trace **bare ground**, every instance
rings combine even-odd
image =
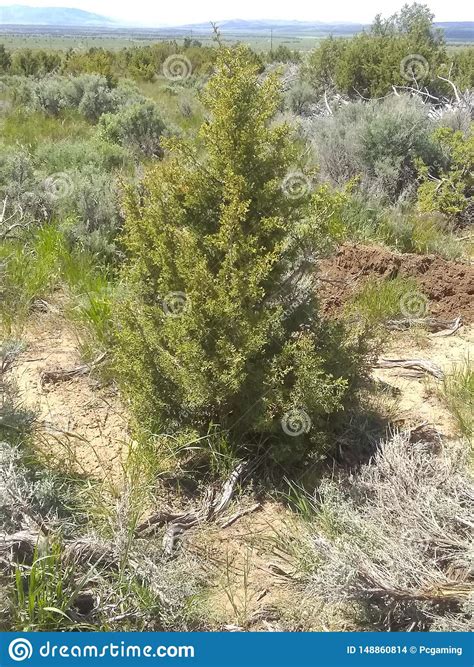
[[[88,375],[75,377],[66,381],[42,382],[42,371],[74,368],[81,364],[77,339],[69,324],[59,313],[49,312],[33,315],[23,337],[25,348],[16,359],[11,371],[11,378],[16,386],[22,405],[35,412],[39,447],[42,453],[53,465],[76,473],[117,482],[122,475],[122,465],[128,449],[129,437],[126,419],[117,390],[113,386],[101,387],[98,382]]]
[[[402,369],[374,369],[374,377],[385,382],[395,389],[397,394],[397,420],[402,425],[410,426],[425,422],[448,439],[456,438],[456,428],[452,417],[438,396],[436,390],[437,381],[432,378],[416,376]],[[423,358],[428,359],[436,364],[448,375],[455,366],[462,365],[468,358],[472,358],[474,347],[474,324],[464,326],[454,335],[446,337],[423,336],[415,337],[405,334],[390,334],[384,352],[384,357]]]

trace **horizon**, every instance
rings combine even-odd
[[[213,21],[222,22],[235,20],[250,21],[287,21],[333,23],[349,24],[353,23],[364,24],[371,23],[377,13],[381,13],[385,18],[400,10],[404,3],[403,0],[384,0],[377,2],[370,0],[358,8],[348,0],[337,0],[328,7],[326,5],[316,9],[309,8],[305,0],[295,0],[292,4],[292,15],[288,16],[286,6],[276,7],[271,0],[262,0],[257,4],[249,0],[241,0],[236,11],[232,10],[229,4],[224,9],[218,0],[204,0],[199,7],[187,0],[180,2],[178,8],[165,6],[160,8],[154,7],[145,0],[136,0],[132,7],[123,0],[75,0],[73,4],[59,0],[32,0],[25,2],[15,2],[0,0],[0,7],[23,6],[37,8],[62,8],[82,10],[134,26],[163,27],[176,27]],[[444,0],[430,0],[425,3],[435,15],[435,21],[442,22],[474,21],[474,12],[467,0],[454,0],[449,3],[449,13]]]

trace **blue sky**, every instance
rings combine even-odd
[[[144,25],[175,25],[213,20],[217,21],[234,18],[251,19],[283,19],[356,22],[369,22],[379,12],[385,15],[390,15],[399,9],[405,0],[366,0],[362,3],[351,0],[333,0],[329,2],[312,2],[308,0],[291,0],[291,2],[278,2],[274,0],[238,0],[238,2],[223,2],[223,0],[176,0],[172,1],[132,0],[0,0],[0,5],[21,4],[48,7],[52,6],[73,7]],[[474,20],[474,3],[466,0],[426,0],[438,21]]]

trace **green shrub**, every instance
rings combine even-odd
[[[105,79],[109,86],[115,85],[117,81],[114,73],[115,57],[113,52],[104,49],[100,47],[93,47],[84,52],[77,51],[68,53],[62,64],[62,71],[76,75],[98,75]]]
[[[315,92],[311,85],[309,83],[302,81],[296,81],[290,88],[286,96],[288,105],[292,112],[299,115],[304,115],[311,112],[311,105],[315,103],[317,99]]]
[[[363,320],[372,327],[382,324],[389,320],[400,318],[405,319],[411,315],[405,311],[410,308],[410,304],[415,304],[416,309],[420,311],[417,317],[424,317],[427,313],[427,302],[414,279],[397,277],[389,280],[369,279],[356,294],[346,308],[346,313],[350,316],[355,316]]]
[[[83,74],[79,76],[62,76],[55,74],[38,79],[23,77],[11,77],[9,86],[12,90],[14,102],[24,111],[40,112],[53,116],[58,116],[63,110],[70,110],[77,111],[89,121],[95,124],[104,113],[113,113],[125,106],[144,99],[131,82],[123,81],[120,85],[112,87],[106,77],[96,74]]]
[[[441,74],[448,78],[450,75],[455,83],[461,91],[468,90],[474,88],[474,46],[469,46],[463,48],[457,49],[453,55],[451,63],[441,70]]]
[[[418,164],[421,183],[418,190],[418,209],[425,212],[438,211],[452,217],[461,217],[471,204],[474,193],[474,134],[472,125],[468,137],[447,127],[437,129],[434,134],[434,140],[438,143],[444,158],[442,166],[437,169],[429,166],[421,159]]]
[[[51,51],[37,50],[34,51],[28,48],[15,50],[11,56],[10,71],[14,74],[30,76],[35,75],[41,76],[56,70],[61,65],[61,56],[57,53]]]
[[[302,80],[310,85],[315,94],[319,96],[327,90],[331,90],[337,82],[337,69],[345,54],[347,47],[347,40],[343,39],[337,39],[331,36],[321,41],[321,42],[315,50],[310,53],[302,69]]]
[[[173,431],[190,427],[205,435],[216,425],[236,442],[240,436],[249,447],[264,437],[276,446],[280,455],[295,460],[309,447],[322,450],[325,444],[322,434],[329,416],[341,409],[350,394],[351,382],[359,373],[349,340],[339,326],[320,323],[312,290],[303,289],[314,268],[313,263],[319,248],[324,246],[332,220],[325,217],[321,191],[313,204],[318,214],[310,217],[311,201],[309,178],[291,171],[296,152],[289,126],[271,123],[280,105],[279,84],[274,74],[261,81],[245,47],[219,49],[216,71],[202,97],[210,119],[200,128],[201,159],[197,160],[197,146],[178,139],[168,140],[169,158],[148,170],[140,193],[129,192],[124,243],[130,256],[124,274],[129,291],[118,308],[116,366],[125,393],[141,428]],[[287,423],[294,416],[305,422],[297,437],[291,437]]]
[[[41,223],[54,221],[61,227],[69,243],[97,254],[108,260],[113,259],[116,251],[115,241],[122,224],[119,194],[120,190],[119,179],[131,170],[132,156],[120,147],[98,141],[63,141],[43,142],[34,153],[21,148],[0,147],[0,192],[1,202],[6,197],[11,211],[22,211],[24,223],[37,228]],[[120,172],[116,172],[116,167],[124,167]],[[20,227],[16,235],[21,234]]]
[[[131,104],[115,114],[106,114],[101,117],[99,124],[99,136],[104,140],[127,147],[148,157],[160,156],[162,151],[160,142],[165,126],[157,107],[153,102]]]
[[[310,55],[303,69],[303,79],[310,82],[318,94],[334,89],[353,98],[361,96],[368,98],[382,97],[392,92],[393,86],[409,86],[420,87],[421,84],[433,93],[445,92],[445,84],[437,78],[437,72],[442,63],[446,63],[446,50],[441,31],[434,27],[433,20],[434,16],[428,7],[414,2],[411,6],[405,4],[400,12],[385,20],[378,14],[369,30],[361,33],[350,39],[335,39],[330,37],[322,41]]]
[[[407,97],[393,97],[381,101],[355,102],[342,107],[332,116],[317,119],[310,127],[310,138],[314,146],[322,177],[338,185],[343,185],[352,178],[357,177],[362,191],[370,196],[394,201],[412,190],[416,181],[416,161],[421,159],[427,164],[434,164],[440,157],[440,148],[431,137],[433,127],[428,108],[418,100]]]
[[[457,240],[453,232],[452,226],[441,214],[429,213],[422,214],[414,212],[400,212],[395,210],[386,212],[374,235],[375,239],[383,242],[390,246],[395,248],[402,252],[411,252],[420,254],[435,253],[450,259],[462,256],[463,247]]]
[[[82,93],[77,103],[77,110],[92,122],[97,122],[104,113],[110,113],[115,111],[123,101],[115,88],[110,88],[106,78],[98,75],[84,75],[76,80],[73,79],[71,83],[76,86],[76,91]]]
[[[4,45],[0,43],[0,73],[5,73],[9,71],[11,63],[11,58],[10,53],[6,50]]]
[[[297,50],[292,50],[283,44],[279,44],[277,48],[273,50],[269,51],[266,57],[267,61],[271,63],[275,62],[280,63],[301,63],[301,53]]]

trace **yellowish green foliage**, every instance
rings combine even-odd
[[[324,187],[312,198],[310,178],[294,172],[295,146],[289,125],[273,122],[280,103],[280,86],[276,75],[261,80],[257,67],[245,47],[219,49],[215,72],[202,96],[209,118],[201,127],[197,141],[168,140],[166,160],[150,168],[139,191],[129,192],[124,242],[130,256],[123,275],[128,292],[118,311],[116,366],[138,422],[151,429],[172,431],[188,427],[207,434],[212,423],[252,445],[268,437],[293,457],[309,446],[322,447],[321,433],[329,416],[342,409],[356,371],[348,340],[343,344],[344,331],[319,321],[313,290],[305,283],[314,271],[314,260],[328,244],[329,230],[336,226],[340,205]],[[281,420],[292,410],[308,416],[308,428],[297,437],[291,437],[282,429]],[[300,192],[287,191],[288,178],[300,179]]]
[[[418,191],[418,208],[423,212],[438,211],[450,216],[456,216],[463,213],[472,199],[474,192],[474,133],[471,125],[471,131],[467,137],[460,131],[455,131],[449,128],[440,128],[433,134],[446,155],[446,162],[435,174],[424,163],[419,162],[419,171],[421,182]]]

